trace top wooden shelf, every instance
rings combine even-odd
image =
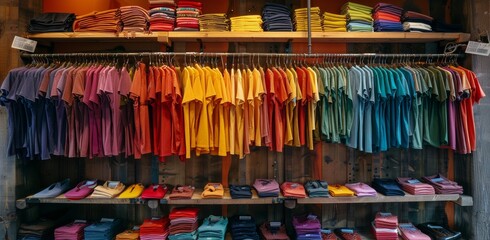
[[[196,42],[196,41],[209,42],[307,42],[307,32],[178,32],[160,32],[127,34],[123,33],[119,34],[111,33],[87,32],[71,32],[49,33],[31,34],[26,37],[39,41],[47,42],[68,42],[72,41],[83,42],[154,42],[171,44],[173,42]],[[463,33],[437,33],[433,32],[429,33],[395,32],[370,32],[366,33],[360,32],[312,32],[312,42],[349,43],[418,43],[442,41],[449,41],[464,42],[469,40],[471,34]]]

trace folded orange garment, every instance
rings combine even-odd
[[[399,22],[401,21],[400,16],[395,15],[393,14],[381,12],[378,12],[373,15],[373,17],[374,19],[385,20]]]

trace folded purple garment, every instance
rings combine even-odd
[[[435,175],[423,177],[422,180],[423,181],[433,186],[435,190],[436,194],[463,194],[463,187],[461,186],[457,183],[446,178],[440,174]]]
[[[298,235],[302,234],[313,233],[320,233],[321,229],[321,225],[319,220],[318,220],[317,216],[311,214],[309,215],[297,216],[293,217],[293,221],[292,222],[295,230]]]

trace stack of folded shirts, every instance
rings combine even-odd
[[[91,197],[96,198],[113,198],[117,196],[125,189],[125,185],[122,183],[118,181],[107,181],[103,184],[105,185],[100,185],[96,187],[95,187],[94,191],[91,196]]]
[[[119,19],[116,15],[118,9],[112,9],[98,12],[93,12],[88,14],[77,16],[73,24],[73,31],[78,32],[92,31],[99,32],[117,32],[122,29],[122,25]]]
[[[392,213],[378,212],[375,217],[375,219],[373,223],[376,228],[381,228],[396,229],[398,226],[398,220],[397,216],[390,214]]]
[[[257,192],[259,197],[278,197],[279,195],[279,185],[276,180],[272,179],[256,179],[253,185]]]
[[[263,239],[268,240],[288,240],[290,239],[287,234],[284,225],[283,225],[279,222],[264,222],[260,227],[260,231],[263,238]]]
[[[422,177],[422,181],[423,181],[433,186],[436,194],[463,194],[463,187],[459,185],[457,183],[446,178],[440,174],[437,175]]]
[[[208,183],[204,188],[204,189],[201,195],[202,198],[212,198],[219,199],[223,198],[224,194],[224,189],[222,184],[220,183]]]
[[[79,200],[84,198],[88,196],[93,193],[94,189],[97,185],[97,180],[86,180],[81,182],[75,187],[64,194],[65,197],[71,200]]]
[[[463,30],[463,26],[460,24],[448,24],[440,21],[434,20],[432,26],[432,30],[435,32],[462,32]]]
[[[116,240],[139,240],[139,230],[127,230],[123,232],[118,234],[116,237]]]
[[[18,239],[53,239],[53,229],[57,223],[53,221],[45,219],[41,219],[39,220],[34,221],[36,222],[28,223],[22,223],[19,228],[18,233]]]
[[[160,7],[170,7],[175,8],[175,4],[176,5],[174,0],[149,0],[149,3],[150,9]]]
[[[205,218],[202,224],[198,229],[198,239],[219,239],[224,240],[226,232],[228,221],[226,217],[210,215],[209,217]]]
[[[281,184],[281,189],[284,197],[301,198],[305,198],[306,196],[305,190],[302,184],[291,182],[285,182]]]
[[[76,17],[74,13],[44,13],[39,16],[34,18],[30,20],[28,28],[28,32],[32,33],[53,32],[73,32],[73,23]]]
[[[147,31],[149,27],[150,17],[147,10],[139,6],[122,6],[117,10],[116,16],[120,18],[123,26],[123,31],[136,32],[142,32]]]
[[[361,240],[361,236],[360,235],[355,229],[349,228],[337,228],[339,229],[335,229],[334,231],[338,237],[343,240]]]
[[[375,178],[372,183],[372,187],[378,192],[386,196],[404,196],[405,194],[394,179],[387,179]]]
[[[187,208],[175,208],[170,212],[169,217],[170,221],[169,234],[169,239],[196,239],[197,237],[196,231],[198,227],[198,215],[199,209],[197,208],[185,207]]]
[[[429,184],[420,182],[418,179],[412,178],[397,178],[396,180],[401,186],[403,190],[411,194],[416,195],[426,195],[435,194],[435,192],[434,187],[433,187]]]
[[[311,198],[318,197],[328,197],[329,195],[328,188],[328,184],[326,181],[316,180],[311,180],[313,181],[308,181],[305,183],[305,187],[309,197]]]
[[[405,240],[431,240],[431,238],[425,234],[423,233],[418,229],[411,223],[400,223],[398,228],[400,233],[400,236]]]
[[[177,6],[176,16],[177,16],[176,22],[176,26],[175,31],[199,31],[199,17],[201,13],[202,9],[202,2],[190,1],[185,0],[183,1],[178,1]]]
[[[395,229],[385,228],[381,228],[375,227],[374,223],[372,223],[372,227],[371,229],[377,240],[398,240],[398,232],[396,228]]]
[[[118,198],[126,199],[130,199],[139,197],[142,193],[144,189],[144,186],[140,183],[136,184],[133,184],[131,185],[118,196]]]
[[[160,218],[146,219],[140,227],[140,239],[143,240],[164,239],[166,239],[169,233],[168,229],[169,223],[169,219],[165,217],[164,218]]]
[[[90,225],[84,229],[84,233],[85,239],[98,240],[111,240],[115,238],[116,234],[120,231],[121,225],[121,220],[117,219],[110,219],[102,218],[101,221]]]
[[[300,8],[294,10],[294,19],[295,31],[304,31],[302,32],[308,31],[308,23],[307,8]],[[320,12],[321,12],[319,7],[311,7],[310,13],[311,17],[311,31],[314,32],[323,32],[322,23]]]
[[[199,16],[200,31],[215,31],[219,32],[224,31],[228,31],[230,30],[229,25],[229,21],[225,13],[216,13],[212,14],[203,14]]]
[[[274,3],[266,3],[263,9],[262,13],[263,27],[264,31],[293,31],[293,26],[292,21],[290,16],[292,11],[286,6],[282,4]]]
[[[316,216],[312,214],[308,214],[310,215],[302,216],[297,216],[293,217],[293,221],[292,221],[296,234],[296,239],[299,240],[310,240],[316,239],[320,240],[322,239],[321,232],[321,224],[317,217],[318,216]]]
[[[164,184],[152,184],[145,189],[141,195],[141,198],[144,199],[163,199],[168,190],[168,187]]]
[[[231,31],[241,32],[261,32],[263,31],[262,26],[262,19],[260,15],[246,15],[244,16],[231,17],[230,19],[231,23]]]
[[[55,235],[55,240],[80,240],[84,239],[84,228],[88,225],[84,222],[76,222],[57,228],[54,233]]]
[[[377,193],[373,188],[366,184],[361,182],[357,183],[350,183],[345,185],[347,188],[354,192],[356,196],[361,197],[373,197],[377,196]]]
[[[177,186],[175,187],[174,187],[170,195],[169,194],[169,199],[191,199],[193,195],[195,188],[192,186]]]
[[[330,195],[334,197],[351,197],[355,195],[355,193],[348,188],[342,185],[329,185],[328,188]]]
[[[232,239],[237,240],[243,240],[247,239],[254,240],[259,240],[260,238],[258,233],[257,232],[257,228],[255,224],[255,220],[250,216],[233,216],[230,220],[230,227],[231,231]]]
[[[330,229],[321,229],[321,232],[322,240],[336,240],[338,239],[334,232]]]
[[[401,21],[401,17],[403,9],[397,6],[389,4],[383,3],[379,3],[375,5],[373,14],[374,24],[374,30],[377,32],[403,32],[403,27]]]
[[[346,15],[347,19],[347,31],[352,32],[373,32],[373,21],[371,13],[372,9],[371,7],[356,3],[350,2],[346,2],[342,7],[341,13]]]
[[[433,19],[432,17],[419,13],[411,11],[408,11],[403,14],[402,18],[403,26],[404,31],[409,32],[432,32],[432,28],[431,26]]]
[[[51,184],[51,185],[39,192],[33,195],[34,198],[51,198],[56,197],[68,190],[70,186],[70,179],[65,179],[63,181]]]
[[[248,199],[252,198],[252,196],[251,187],[247,185],[230,185],[229,190],[230,188],[230,194],[232,199],[244,199],[242,198]]]
[[[153,31],[173,31],[175,27],[175,20],[176,18],[175,7],[155,7],[157,8],[153,8],[149,11],[150,17],[150,30]]]
[[[346,15],[324,12],[323,15],[323,31],[326,32],[345,32],[347,31],[346,26]]]
[[[423,232],[433,239],[439,240],[440,239],[448,239],[452,240],[461,239],[461,232],[455,232],[448,228],[436,223],[423,223],[416,226]]]

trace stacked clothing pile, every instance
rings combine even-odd
[[[169,217],[170,221],[169,234],[169,240],[188,239],[197,239],[198,217],[199,209],[197,208],[185,207],[187,208],[175,208],[170,212]]]
[[[402,18],[403,26],[404,31],[409,32],[432,32],[432,27],[431,25],[433,21],[433,18],[429,16],[419,13],[411,11],[407,11],[403,14]]]
[[[259,240],[260,238],[255,224],[255,220],[250,216],[235,216],[230,219],[230,227],[231,231],[232,239],[237,240],[243,240],[247,239],[254,240]]]
[[[403,10],[402,8],[394,5],[383,3],[379,3],[375,5],[373,14],[374,24],[374,30],[377,32],[403,32],[403,26],[401,22],[401,17]]]
[[[198,239],[219,239],[224,240],[228,223],[228,219],[226,217],[210,215],[209,217],[205,218],[202,224],[198,229]]]
[[[113,198],[117,196],[125,189],[125,185],[122,183],[118,181],[107,181],[103,184],[105,185],[100,185],[96,187],[95,187],[94,191],[91,196],[91,197],[96,198]]]
[[[200,31],[215,31],[220,32],[225,31],[229,31],[229,21],[225,13],[216,13],[212,14],[203,14],[199,16]]]
[[[303,32],[308,31],[308,21],[307,8],[299,8],[294,10],[294,19],[295,31],[301,31]],[[311,31],[314,32],[323,32],[321,16],[321,11],[319,7],[311,7],[310,13],[311,17]]]
[[[373,19],[371,13],[373,8],[360,4],[351,2],[347,2],[342,6],[341,13],[346,15],[347,21],[347,31],[352,32],[373,32]]]
[[[149,0],[149,3],[150,9],[161,7],[171,7],[175,8],[175,4],[176,5],[174,0]]]
[[[89,31],[102,32],[117,32],[122,30],[122,24],[117,16],[116,17],[118,9],[112,9],[98,12],[94,12],[83,15],[77,16],[73,24],[73,31],[78,32],[85,32]]]
[[[284,225],[279,222],[266,222],[260,226],[261,236],[262,234],[263,239],[268,240],[288,240],[290,239],[287,234]]]
[[[224,188],[222,184],[220,183],[208,183],[204,188],[203,192],[201,193],[201,197],[204,198],[212,198],[219,199],[223,198],[224,194]]]
[[[463,187],[459,185],[457,183],[446,178],[440,174],[437,175],[422,177],[422,181],[423,181],[433,186],[436,194],[463,194]]]
[[[305,198],[306,196],[305,190],[302,184],[291,182],[285,182],[281,184],[281,189],[284,197],[301,198]]]
[[[420,182],[418,179],[412,178],[397,178],[396,180],[401,186],[403,190],[411,194],[416,195],[426,195],[435,194],[435,192],[434,187],[433,187],[429,184]]]
[[[139,240],[139,230],[127,230],[123,232],[118,234],[116,237],[116,240]]]
[[[149,11],[150,17],[150,30],[153,31],[173,31],[175,27],[175,21],[176,17],[175,6],[171,7],[159,7],[153,8]]]
[[[18,232],[18,238],[21,239],[53,239],[53,230],[56,224],[58,224],[54,221],[45,219],[41,219],[35,221],[31,223],[24,223],[20,225]]]
[[[276,180],[272,179],[256,179],[253,185],[253,186],[256,190],[260,198],[261,197],[278,197],[279,195],[279,185]]]
[[[57,228],[54,233],[55,237],[55,240],[83,240],[84,238],[84,228],[88,225],[83,221],[76,221],[76,222]]]
[[[355,193],[345,186],[341,185],[329,185],[328,188],[329,192],[332,197],[351,197],[355,195]]]
[[[264,31],[293,31],[293,26],[292,21],[290,16],[291,12],[290,8],[282,4],[272,3],[266,3],[263,9],[262,14],[263,27]]]
[[[85,239],[98,240],[110,240],[114,239],[117,233],[121,231],[122,221],[118,219],[110,219],[102,218],[101,221],[90,225],[84,229],[84,233]]]
[[[202,2],[183,0],[185,1],[178,1],[177,6],[176,16],[177,16],[176,22],[176,26],[175,31],[199,31],[199,17],[202,11]]]
[[[140,239],[143,240],[164,239],[166,239],[169,233],[168,227],[169,225],[169,219],[165,217],[164,218],[160,218],[146,219],[140,227]]]
[[[372,224],[372,229],[373,233],[376,237],[376,239],[381,240],[398,240],[398,233],[397,229],[398,227],[398,218],[390,213],[377,212],[375,219]]]
[[[347,31],[346,24],[346,15],[341,14],[337,14],[326,12],[324,12],[322,21],[323,29],[324,32],[345,32]]]
[[[122,23],[123,27],[122,31],[137,32],[141,32],[148,31],[150,21],[150,17],[147,10],[139,6],[121,6],[116,13],[116,15]]]
[[[328,191],[328,183],[325,181],[317,180],[315,181],[307,181],[305,184],[306,191],[308,192],[308,196],[311,198],[318,197],[327,197],[329,196]]]
[[[230,188],[230,194],[232,199],[248,199],[252,198],[252,196],[251,187],[247,185],[230,185],[229,190]]]
[[[356,196],[361,197],[375,197],[377,196],[377,192],[370,186],[364,183],[360,182],[356,183],[350,183],[345,185],[347,188],[354,192]]]
[[[53,32],[73,32],[73,23],[76,18],[75,14],[71,13],[45,13],[30,20],[28,28],[28,32],[32,33]]]
[[[243,16],[239,16],[230,18],[231,24],[231,31],[240,32],[240,31],[247,32],[261,32],[263,31],[262,26],[262,19],[260,15],[245,15]]]
[[[372,183],[372,187],[378,192],[386,196],[404,196],[405,194],[394,179],[387,179],[375,178]]]
[[[303,216],[297,216],[293,217],[293,221],[292,221],[296,234],[296,239],[299,240],[312,240],[316,239],[320,240],[322,239],[321,230],[321,226],[320,222],[317,217],[317,216],[310,214],[309,215]]]
[[[418,229],[411,223],[400,223],[399,226],[399,233],[403,240],[431,240],[431,238],[425,234],[423,233]]]
[[[192,186],[178,186],[174,187],[170,195],[169,194],[169,199],[173,199],[171,200],[178,199],[191,199],[193,195],[195,188]]]

